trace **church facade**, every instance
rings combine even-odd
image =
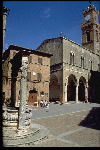
[[[83,21],[85,21],[81,24],[82,36],[82,45],[80,45],[64,37],[60,37],[49,39],[44,40],[42,44],[37,48],[37,50],[45,52],[52,53],[53,55],[50,60],[50,72],[49,99],[51,101],[57,101],[57,100],[61,102],[76,101],[76,102],[80,101],[84,101],[86,99],[91,100],[91,72],[94,71],[99,71],[99,64],[100,66],[99,60],[100,56],[99,51],[99,31],[98,16],[98,12],[96,9],[92,4],[90,8],[89,6],[85,12],[83,9]]]

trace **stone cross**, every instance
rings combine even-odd
[[[20,68],[22,73],[21,74],[20,90],[20,98],[19,113],[19,129],[21,129],[25,127],[25,119],[26,105],[26,84],[27,70],[28,61],[28,57],[24,57],[23,55],[22,60],[22,67]]]

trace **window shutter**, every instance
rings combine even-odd
[[[42,80],[42,74],[40,72],[40,80]]]
[[[27,80],[30,81],[31,81],[31,72],[27,72]]]
[[[40,63],[40,57],[38,57],[38,63]]]
[[[37,73],[37,80],[40,81],[42,80],[42,74],[41,73]]]
[[[39,73],[37,73],[37,80],[39,80]]]
[[[42,65],[42,58],[38,57],[38,63]]]
[[[28,59],[29,63],[32,63],[32,56],[28,56]]]
[[[41,59],[41,66],[42,64],[42,57]]]
[[[32,56],[30,56],[30,61],[32,64]]]

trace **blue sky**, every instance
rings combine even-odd
[[[55,38],[55,37],[59,37],[61,32],[63,32],[62,36],[64,36],[69,39],[76,42],[76,43],[81,44],[82,40],[81,22],[82,24],[83,22],[83,10],[86,10],[89,5],[89,1],[4,1],[3,7],[4,6],[11,10],[7,19],[6,27],[6,31],[4,43],[4,50],[6,50],[9,45],[12,44],[32,49],[36,50],[35,49],[46,39]],[[92,1],[92,4],[97,8],[95,9],[99,10],[99,1]]]

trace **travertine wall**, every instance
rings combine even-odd
[[[90,61],[92,61],[92,69],[93,71],[97,71],[98,69],[99,58],[98,54],[96,54],[90,50],[85,48],[82,46],[64,37],[57,37],[59,38],[48,39],[43,42],[37,49],[38,50],[40,50],[44,52],[48,52],[53,53],[53,55],[50,60],[50,73],[51,79],[54,74],[57,78],[59,83],[58,83],[60,86],[59,90],[60,96],[58,93],[58,97],[54,95],[54,91],[56,91],[56,86],[53,92],[52,87],[50,90],[50,99],[54,99],[59,98],[59,100],[64,102],[65,100],[65,92],[66,88],[65,87],[66,83],[68,86],[68,78],[70,75],[71,74],[75,76],[76,77],[78,86],[79,86],[79,80],[82,76],[84,79],[85,82],[86,80],[86,86],[88,86],[88,75],[90,72]],[[70,64],[70,53],[74,53],[74,64]],[[81,62],[81,57],[84,58],[84,67],[82,67]],[[52,79],[50,84],[51,86],[52,81]]]

